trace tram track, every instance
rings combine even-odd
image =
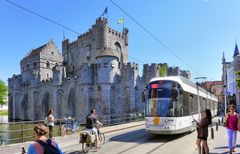
[[[113,135],[106,136],[106,143],[96,152],[99,154],[111,153],[116,154],[139,153],[145,153],[149,154],[158,153],[162,148],[165,149],[165,144],[168,148],[169,144],[166,144],[172,141],[177,140],[183,137],[184,139],[184,137],[189,134],[171,135],[154,135],[146,133],[143,129],[137,129],[137,130],[126,132],[122,132],[111,134]],[[66,147],[64,151],[65,151],[69,154],[81,154],[81,148],[78,144],[74,144],[74,145]],[[89,153],[95,153],[96,151],[92,151]],[[72,149],[76,150],[73,153]]]
[[[135,145],[123,150],[120,152],[118,153],[121,154],[128,153],[128,151],[133,150],[135,149],[133,148],[137,148],[145,144],[150,142],[151,141],[157,140],[154,142],[160,142],[158,146],[156,147],[155,147],[147,152],[146,153],[146,154],[150,154],[155,151],[162,147],[163,146],[167,143],[178,138],[183,137],[188,134],[181,134],[177,136],[178,137],[174,136],[170,135],[172,136],[165,135],[160,137],[164,137],[163,138],[159,138],[160,135],[157,135],[153,136],[153,135],[149,137],[143,142],[136,145]]]

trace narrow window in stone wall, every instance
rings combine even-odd
[[[49,74],[47,72],[47,79],[49,79]]]
[[[49,68],[50,68],[50,64],[49,61],[46,61],[46,67]]]
[[[33,68],[37,68],[37,63],[35,62],[33,62]]]
[[[118,65],[119,70],[120,68],[121,62],[119,60]]]

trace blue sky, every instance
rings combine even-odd
[[[122,31],[122,25],[117,25],[117,20],[121,17],[125,18],[124,26],[129,28],[129,55],[137,59],[129,58],[129,61],[138,63],[140,66],[144,63],[161,63],[165,62],[172,66],[180,66],[181,69],[189,69],[192,74],[192,79],[199,76],[205,76],[209,80],[221,80],[221,61],[224,50],[227,61],[231,61],[236,41],[240,43],[240,0],[147,0],[113,0],[120,6],[152,33],[176,54],[184,60],[191,68],[187,66],[174,56],[160,44],[144,31],[131,19],[108,0],[50,0],[33,1],[19,0],[9,0],[41,15],[64,25],[80,33],[84,33],[94,24],[96,19],[102,14],[106,6],[108,6],[108,18],[111,27],[119,31]],[[20,74],[20,61],[31,49],[36,48],[46,43],[51,39],[54,39],[61,53],[61,42],[63,38],[63,30],[66,37],[73,41],[77,39],[76,34],[66,30],[8,3],[4,0],[0,0],[0,40],[1,44],[0,69],[0,79],[5,81],[14,74]]]

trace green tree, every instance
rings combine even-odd
[[[159,76],[162,77],[166,76],[167,74],[167,65],[165,64],[161,65],[163,66],[158,66],[160,67]]]
[[[1,79],[0,82],[0,105],[6,104],[7,102],[8,87],[7,86]]]

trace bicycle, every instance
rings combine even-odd
[[[80,132],[80,138],[79,143],[82,143],[82,150],[84,153],[89,151],[89,150],[94,148],[95,147],[96,147],[95,133],[92,131],[87,130],[85,131]],[[101,132],[97,126],[97,130],[98,134],[97,133],[99,140],[99,144],[101,145],[105,144],[105,137],[104,133]]]
[[[76,133],[79,129],[80,128],[80,124],[79,123],[75,121],[76,122],[72,121],[71,123],[67,122],[66,122],[64,126],[63,124],[62,133],[61,131],[62,136],[66,135],[70,135]]]

